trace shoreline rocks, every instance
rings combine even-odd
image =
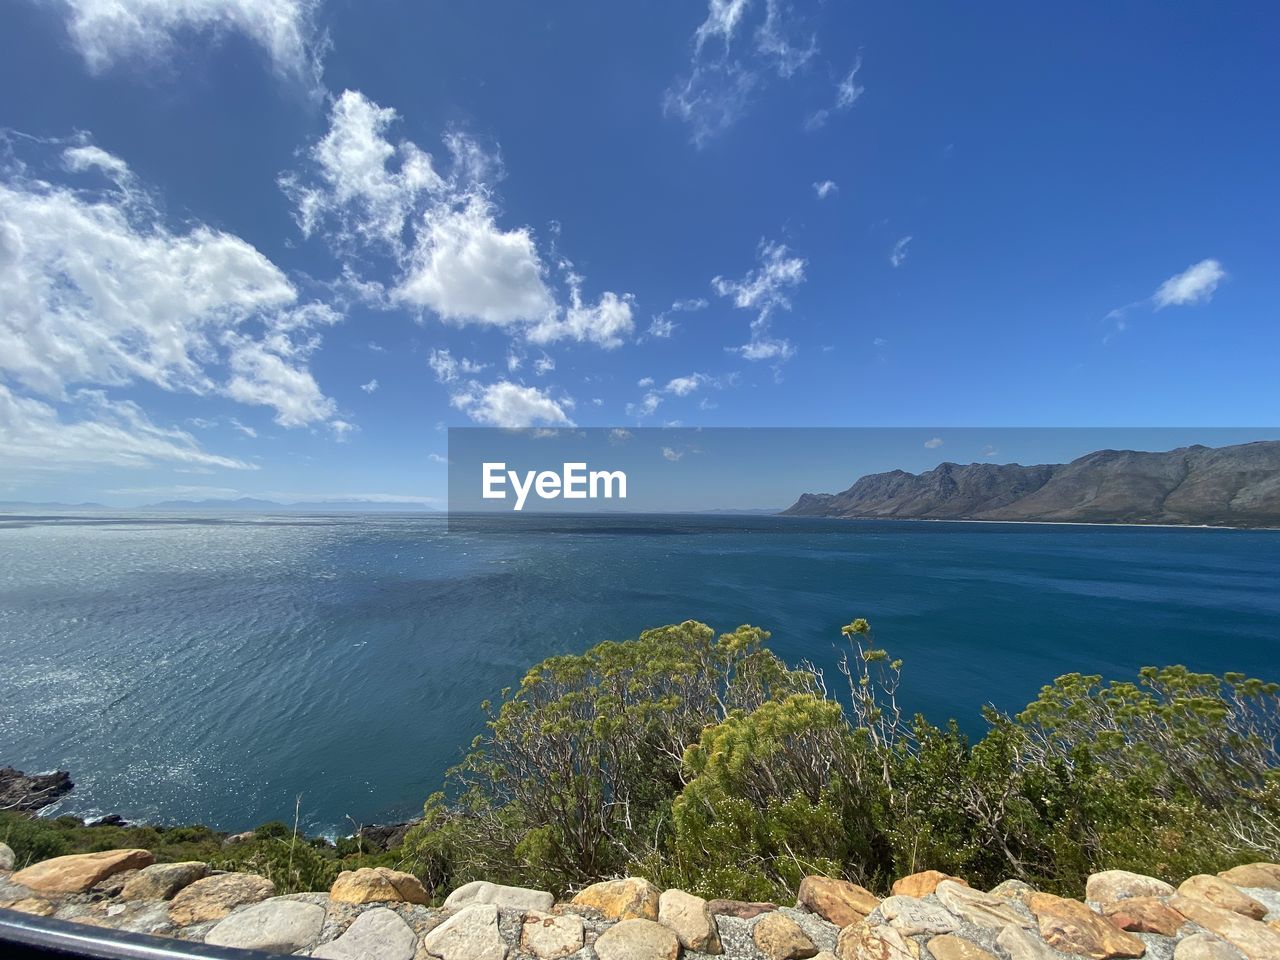
[[[74,784],[68,771],[58,771],[48,774],[28,775],[11,767],[1,767],[0,772],[0,809],[34,812],[55,802],[72,790]]]

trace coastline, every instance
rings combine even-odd
[[[773,516],[794,519],[855,520],[878,521],[944,523],[965,523],[1032,526],[1111,527],[1199,530],[1261,531],[1280,531],[1280,526],[1249,526],[1210,524],[1149,523],[1132,521],[1087,521],[1011,520],[976,518],[898,517],[876,516],[818,516],[781,512]]]

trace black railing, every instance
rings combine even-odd
[[[281,955],[227,948],[125,932],[0,909],[0,957],[4,960],[51,960],[55,958],[89,958],[93,960],[278,960]]]

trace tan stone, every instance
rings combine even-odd
[[[1212,904],[1259,921],[1269,912],[1266,906],[1238,889],[1235,885],[1220,877],[1204,874],[1191,876],[1180,885],[1177,892],[1183,896],[1203,900]]]
[[[1139,897],[1170,897],[1175,891],[1171,885],[1154,877],[1122,870],[1109,870],[1095,873],[1088,878],[1086,885],[1085,899],[1093,902],[1116,901]]]
[[[1265,924],[1197,898],[1176,895],[1169,900],[1169,905],[1195,923],[1228,942],[1249,960],[1276,960],[1280,955],[1280,933]]]
[[[872,925],[863,920],[842,928],[838,938],[836,952],[840,960],[919,960],[919,947],[915,941],[906,938],[897,930],[882,924]]]
[[[596,883],[579,892],[572,900],[573,904],[598,910],[606,919],[620,920],[643,919],[657,922],[658,917],[660,890],[644,878],[625,878]]]
[[[930,952],[935,960],[999,960],[996,956],[984,948],[968,940],[952,934],[944,934],[930,939],[927,945]]]
[[[3,905],[5,909],[26,914],[40,916],[50,916],[54,914],[55,908],[51,902],[38,898],[24,898]]]
[[[1008,955],[1011,960],[1057,960],[1060,955],[1045,944],[1039,937],[1025,929],[1011,925],[1002,930],[995,941]]]
[[[403,902],[422,905],[429,904],[429,898],[421,882],[413,875],[383,867],[375,867],[340,872],[331,889],[330,898],[336,902],[358,904],[374,902]]]
[[[582,949],[584,942],[584,925],[581,918],[573,914],[554,915],[538,912],[528,912],[522,924],[520,946],[521,952],[535,956],[542,960],[558,960]]]
[[[756,922],[752,930],[752,939],[757,949],[769,960],[802,960],[815,956],[818,952],[817,948],[799,925],[793,920],[780,912],[772,912],[764,915]]]
[[[1102,913],[1120,929],[1132,932],[1158,934],[1164,936],[1174,936],[1186,922],[1186,918],[1165,903],[1162,899],[1154,897],[1137,897],[1100,904]]]
[[[898,879],[892,886],[891,894],[912,897],[923,897],[934,893],[938,884],[946,879],[967,886],[967,882],[960,878],[935,870],[925,870],[908,875]]]
[[[198,861],[154,864],[145,868],[130,878],[121,891],[120,898],[126,900],[169,900],[179,891],[197,880],[204,878],[209,871],[206,863]]]
[[[676,960],[680,952],[679,940],[673,932],[655,921],[640,918],[625,919],[606,930],[595,942],[594,949],[598,960]]]
[[[990,894],[1005,900],[1015,900],[1020,902],[1025,900],[1026,896],[1035,891],[1033,887],[1023,881],[1015,879],[1007,879],[991,889]]]
[[[818,876],[809,876],[802,880],[798,893],[798,905],[807,909],[839,927],[844,927],[862,920],[877,908],[880,901],[874,894],[862,887],[849,881]]]
[[[682,946],[688,949],[707,954],[719,954],[723,952],[716,923],[705,899],[677,889],[669,889],[660,894],[658,922],[675,932]]]
[[[154,857],[149,851],[141,849],[123,849],[63,856],[40,862],[11,875],[11,881],[42,892],[53,893],[83,892],[116,873],[148,866],[154,862]]]
[[[275,887],[271,881],[255,874],[239,873],[228,873],[211,876],[194,882],[177,893],[169,906],[169,917],[177,927],[223,919],[236,907],[261,901],[274,895]]]
[[[1188,937],[1178,942],[1174,952],[1174,960],[1241,960],[1242,955],[1223,940],[1210,934],[1199,933]]]
[[[1121,930],[1080,901],[1062,898],[1050,894],[1037,892],[1028,896],[1026,901],[1037,920],[1041,936],[1049,945],[1061,951],[1101,960],[1119,957],[1140,957],[1147,951],[1144,942],[1135,936]]]
[[[950,880],[944,880],[938,884],[935,893],[941,903],[952,913],[973,924],[999,930],[1010,924],[1029,928],[1035,923],[1014,908],[1008,899],[989,893],[984,893]]]
[[[1237,866],[1225,871],[1220,872],[1218,876],[1239,887],[1247,887],[1280,890],[1280,864],[1261,862],[1256,862]]]
[[[769,902],[753,902],[720,898],[708,901],[708,908],[713,915],[736,917],[742,919],[751,919],[763,913],[777,910],[779,905]]]

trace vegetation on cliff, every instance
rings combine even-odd
[[[927,867],[963,876],[979,887],[1016,877],[1044,890],[1075,891],[1099,868],[1123,868],[1170,879],[1280,855],[1280,686],[1235,674],[1197,674],[1180,667],[1146,668],[1133,683],[1071,673],[1056,680],[1016,717],[985,710],[986,733],[974,743],[952,722],[941,727],[903,714],[896,697],[903,664],[876,645],[865,619],[842,628],[849,645],[837,696],[813,666],[788,667],[766,648],[767,632],[747,625],[720,636],[694,620],[648,631],[632,642],[602,644],[579,656],[553,657],[533,668],[496,709],[487,703],[487,729],[426,805],[424,821],[407,836],[401,855],[431,888],[444,892],[472,879],[529,884],[561,893],[606,876],[632,874],[708,896],[788,899],[806,874],[843,876],[880,890],[894,877]]]

